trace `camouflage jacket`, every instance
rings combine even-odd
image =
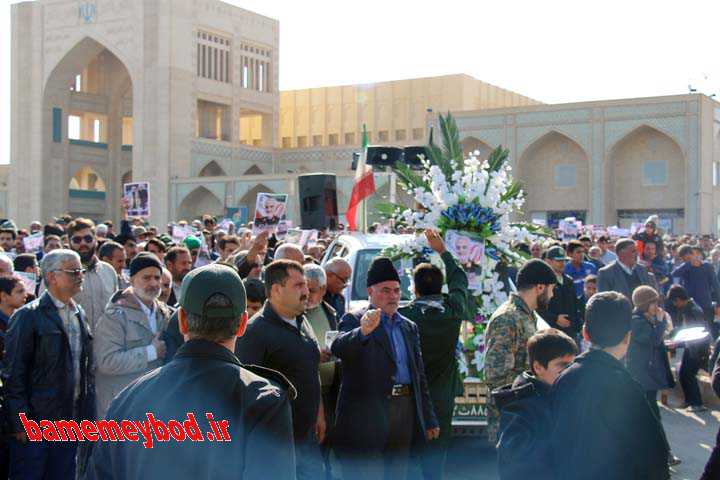
[[[485,363],[484,370],[486,381],[491,388],[496,388],[513,382],[516,377],[529,368],[528,362],[527,343],[529,339],[536,331],[536,316],[521,297],[513,292],[508,300],[495,311],[488,324],[485,334]]]

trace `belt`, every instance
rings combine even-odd
[[[400,384],[392,386],[391,397],[409,396],[412,394],[412,390],[411,385],[405,384]]]

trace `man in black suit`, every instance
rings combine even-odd
[[[415,324],[398,313],[400,297],[400,278],[391,260],[383,256],[374,259],[368,272],[367,283],[370,307],[354,313],[347,313],[342,319],[339,326],[341,333],[332,344],[332,352],[342,361],[343,372],[338,403],[335,431],[335,443],[345,479],[390,478],[406,478],[410,446],[415,436],[430,441],[439,437],[438,422],[432,405],[421,354],[418,330]]]

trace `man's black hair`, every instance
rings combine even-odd
[[[254,278],[249,278],[244,280],[244,284],[246,293],[246,297],[248,302],[258,302],[263,305],[266,299],[265,287],[262,281],[258,279]]]
[[[667,296],[668,301],[673,302],[676,300],[681,300],[685,301],[691,299],[686,289],[681,285],[672,285],[668,291]]]
[[[585,328],[592,343],[601,348],[607,348],[619,345],[631,329],[632,307],[631,303],[622,293],[611,291],[594,294],[587,303],[585,318]]]
[[[98,250],[98,257],[101,259],[107,258],[111,258],[117,249],[123,249],[122,245],[112,240],[108,240],[101,245]]]
[[[441,294],[443,282],[444,282],[442,271],[436,266],[429,263],[422,263],[414,269],[413,278],[414,286],[418,296],[436,295]]]
[[[35,254],[29,253],[24,253],[16,256],[13,263],[14,270],[18,272],[25,272],[27,268],[31,267],[35,267],[37,264],[37,258]]]
[[[527,344],[529,363],[532,372],[534,361],[538,361],[545,369],[552,360],[569,355],[577,355],[578,351],[577,345],[573,339],[563,332],[557,329],[549,328],[536,333],[529,339]]]

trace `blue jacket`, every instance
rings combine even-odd
[[[389,431],[388,408],[394,383],[393,378],[396,369],[389,337],[381,325],[365,338],[360,330],[360,320],[367,308],[353,313],[345,313],[339,325],[340,334],[332,344],[332,353],[341,360],[343,370],[337,409],[335,429],[335,440],[338,446],[364,451],[382,450],[386,443]],[[431,401],[421,353],[418,329],[413,322],[398,314],[407,349],[416,411],[416,436],[425,439],[425,430],[439,426]]]

